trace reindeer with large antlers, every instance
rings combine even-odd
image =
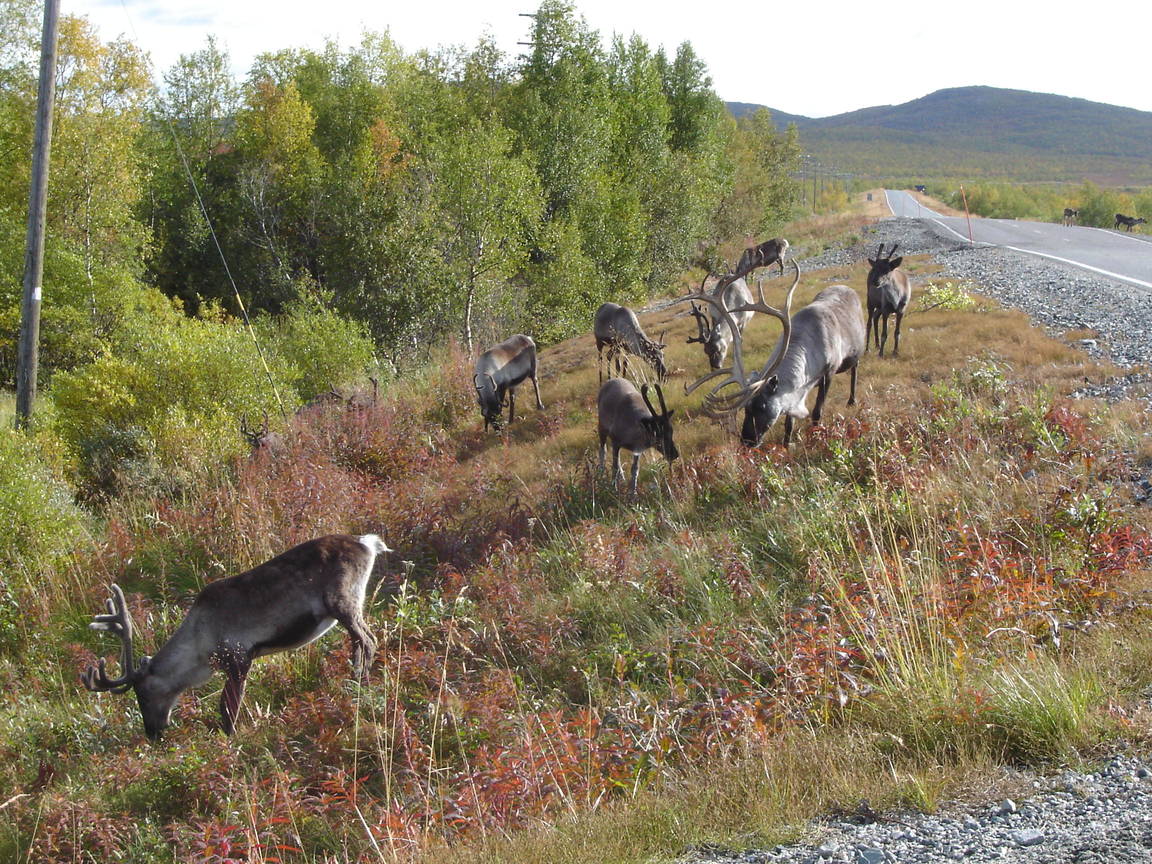
[[[749,374],[744,365],[742,334],[733,341],[733,366],[704,376],[685,389],[688,394],[707,382],[719,379],[704,398],[704,412],[713,417],[733,416],[740,408],[746,409],[740,438],[746,446],[757,446],[781,414],[785,415],[784,445],[790,444],[794,420],[809,416],[806,399],[813,386],[817,388],[817,399],[811,414],[814,425],[819,423],[832,375],[842,372],[851,371],[851,391],[848,405],[855,405],[858,360],[864,349],[864,328],[861,304],[855,291],[845,285],[832,285],[821,291],[812,302],[794,316],[790,314],[792,298],[800,279],[799,265],[793,260],[797,275],[786,296],[784,310],[767,305],[760,283],[760,300],[731,310],[751,309],[780,319],[784,331],[772,355],[759,372]],[[678,302],[701,300],[711,303],[718,313],[731,317],[731,313],[709,295],[699,293],[681,298]],[[735,383],[738,389],[722,396],[723,389]]]
[[[374,533],[361,536],[331,535],[307,541],[246,572],[207,584],[196,598],[180,626],[153,657],[134,658],[133,625],[122,590],[113,583],[106,613],[95,616],[90,628],[111,632],[121,638],[120,676],[109,678],[104,658],[80,676],[89,691],[121,693],[134,689],[148,738],[158,740],[169,723],[172,710],[183,691],[207,682],[217,669],[227,676],[219,706],[224,733],[233,734],[248,672],[254,658],[299,647],[320,637],[338,622],[348,631],[352,646],[352,660],[358,675],[366,676],[377,646],[362,613],[367,585],[377,554],[392,551]]]
[[[602,360],[604,347],[608,348],[609,378],[614,358],[618,375],[627,376],[627,354],[643,357],[652,365],[656,372],[658,381],[662,383],[668,376],[663,353],[665,346],[663,332],[658,342],[650,340],[644,332],[634,311],[626,307],[610,302],[604,302],[597,311],[594,320],[594,335],[598,356],[598,379],[603,382]]]
[[[712,369],[721,368],[733,339],[726,319],[711,308],[708,316],[693,301],[690,312],[697,321],[698,336],[688,338],[687,344],[702,343]],[[731,310],[752,302],[752,296],[744,279],[729,273],[718,280],[710,292],[726,308]],[[732,312],[732,318],[741,333],[754,315],[753,311]],[[703,293],[705,283],[714,274],[707,274],[702,282],[698,293]]]
[[[660,404],[660,412],[655,409],[648,397],[649,385],[645,383],[638,392],[633,383],[624,378],[611,378],[600,387],[598,399],[599,470],[603,472],[607,442],[611,440],[613,451],[612,480],[614,490],[621,475],[619,450],[624,447],[633,453],[629,497],[636,498],[640,457],[648,448],[654,448],[671,462],[679,456],[673,437],[671,418],[674,412],[667,409],[662,390],[658,384],[654,387]]]
[[[867,278],[868,319],[865,337],[865,352],[869,347],[870,338],[874,338],[879,354],[883,358],[888,334],[888,319],[893,313],[896,317],[894,335],[893,356],[898,356],[899,350],[901,323],[911,299],[911,283],[907,274],[899,269],[903,257],[891,258],[897,247],[897,243],[885,254],[881,243],[875,259],[868,259],[870,269]],[[880,332],[881,319],[883,323],[883,336]]]

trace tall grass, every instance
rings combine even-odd
[[[1137,726],[1116,710],[1146,683],[1146,668],[1116,658],[1066,625],[1131,619],[1123,597],[1152,552],[1145,517],[1119,489],[1134,457],[1131,425],[1068,401],[1059,392],[1102,370],[1028,327],[1024,318],[982,303],[910,314],[907,358],[865,362],[858,409],[842,409],[843,384],[834,383],[824,428],[804,429],[795,446],[744,450],[685,399],[677,434],[683,458],[671,467],[646,460],[638,503],[627,502],[594,469],[595,352],[586,336],[541,352],[544,412],[529,410],[506,432],[484,435],[472,397],[468,359],[452,348],[425,376],[372,402],[308,408],[286,428],[284,453],[254,452],[168,496],[114,499],[64,559],[37,564],[36,578],[18,583],[15,607],[37,610],[25,650],[1,660],[0,768],[0,859],[376,861],[425,860],[642,860],[701,844],[792,838],[800,821],[828,807],[932,805],[990,763],[1056,761]],[[84,630],[111,580],[128,589],[144,652],[155,650],[204,581],[250,567],[293,543],[331,531],[380,532],[395,549],[367,612],[381,643],[370,683],[349,681],[347,644],[339,637],[255,664],[237,736],[219,738],[213,687],[185,696],[163,746],[144,749],[131,697],[92,696],[77,686],[76,671],[110,646]],[[668,328],[673,376],[691,379],[703,357],[684,342],[692,323],[672,309],[650,316],[653,328]],[[1149,656],[1142,628],[1130,626],[1131,654]]]

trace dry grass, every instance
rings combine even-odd
[[[857,408],[847,409],[848,376],[834,377],[824,422],[838,424],[844,416],[858,416],[870,422],[895,410],[902,414],[929,398],[934,386],[951,380],[955,373],[979,363],[997,368],[1006,378],[1058,394],[1072,390],[1086,379],[1101,380],[1120,371],[1032,327],[1024,314],[979,297],[974,309],[965,311],[921,310],[914,294],[912,310],[903,320],[900,357],[879,358],[873,348],[860,363]],[[597,451],[595,404],[598,385],[596,349],[590,333],[542,350],[539,361],[545,412],[536,412],[527,388],[518,403],[519,418],[505,434],[475,455],[479,464],[508,471],[522,478],[525,487],[540,492],[542,462],[595,462]],[[669,407],[677,410],[676,437],[682,453],[733,440],[731,434],[698,411],[705,387],[685,398],[683,388],[710,370],[700,345],[686,343],[697,331],[685,303],[639,316],[650,338],[664,337],[669,378],[664,388]],[[795,313],[828,284],[846,284],[855,289],[865,306],[867,265],[863,261],[851,267],[804,272],[791,307]],[[778,320],[757,314],[745,332],[746,365],[757,367],[770,357],[781,332]],[[904,266],[918,285],[930,280],[939,269],[927,256],[907,256]],[[763,284],[768,303],[781,307],[792,273],[779,277],[774,270]],[[654,372],[640,359],[630,361],[637,379],[654,381]],[[652,467],[661,459],[652,452],[642,460],[642,479],[665,469]],[[699,284],[697,274],[685,279],[686,292]],[[780,441],[780,428],[769,433],[769,441]]]

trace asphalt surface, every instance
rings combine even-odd
[[[972,217],[971,222],[971,239],[975,244],[997,246],[1054,260],[1152,291],[1152,238],[1141,234],[1049,223]],[[969,223],[965,218],[944,216],[923,206],[909,192],[888,190],[884,193],[889,207],[897,218],[918,218],[931,220],[962,240],[969,240]]]

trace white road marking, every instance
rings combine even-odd
[[[1145,288],[1152,289],[1152,283],[1139,279],[1092,266],[1076,260],[1013,246],[982,241],[974,242],[938,219],[933,217],[932,221],[961,240],[982,247],[998,246],[1025,254],[1050,259]],[[1123,233],[1089,226],[1072,226],[1087,228],[1091,230],[1103,231],[1112,235],[1124,237]],[[897,215],[889,196],[889,190],[884,190],[886,201],[893,216]],[[941,216],[927,208],[922,209],[935,216]],[[1133,237],[1127,237],[1138,242],[1149,242]],[[1036,234],[1042,234],[1038,229],[1033,229]]]

